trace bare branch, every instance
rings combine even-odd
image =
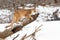
[[[12,39],[13,40],[14,40],[20,35],[18,34],[17,36]]]
[[[39,28],[43,25],[40,25],[39,27],[35,29],[35,31],[31,34],[27,36],[26,35],[26,34],[20,39],[23,40],[31,36],[32,40],[36,40],[35,37],[36,32],[40,31],[41,29]]]
[[[23,40],[24,40],[27,34],[26,34],[20,39]]]

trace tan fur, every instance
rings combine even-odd
[[[6,27],[12,26],[10,27],[12,27],[14,22],[18,23],[21,18],[24,17],[28,18],[29,19],[33,19],[31,16],[32,11],[36,10],[34,8],[32,9],[25,9],[15,10],[13,18],[10,25]]]
[[[34,19],[31,17],[31,14],[33,10],[31,9],[20,9],[22,10],[17,10],[14,14],[15,23],[16,22],[20,21],[18,20],[21,19],[23,17]]]

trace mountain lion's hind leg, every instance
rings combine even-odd
[[[33,17],[31,15],[27,16],[32,20],[33,20]]]

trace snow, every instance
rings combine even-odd
[[[3,32],[7,29],[5,27],[10,24],[6,23],[4,24],[0,24],[0,32]]]
[[[10,21],[12,17],[13,12],[9,11],[11,10],[5,9],[0,9],[0,25],[2,23],[6,23],[10,22]]]
[[[33,6],[35,4],[24,4],[27,6]]]
[[[44,22],[44,26],[43,24],[42,29],[41,31],[37,33],[38,35],[37,40],[60,40],[60,21],[52,21],[50,22]]]
[[[50,6],[38,6],[37,8],[39,13],[40,12],[45,12],[50,13],[56,11],[56,9],[59,9],[60,11],[60,7],[56,7],[52,6],[54,7]]]
[[[47,6],[43,7],[44,6],[39,6],[36,8],[38,13],[39,13],[39,15],[36,20],[32,22],[25,26],[24,27],[23,29],[17,32],[12,35],[5,38],[5,40],[13,40],[15,36],[16,37],[19,33],[19,36],[14,40],[20,40],[26,33],[27,35],[27,36],[34,32],[36,30],[34,29],[38,27],[42,24],[44,26],[41,27],[41,31],[37,32],[35,38],[38,40],[60,40],[60,21],[44,21],[46,20],[45,16],[49,16],[47,15],[49,14],[51,13],[51,14],[55,11],[57,10],[55,9],[59,9],[60,12],[60,7],[56,7],[50,6],[51,7]],[[1,28],[0,26],[0,32],[2,32],[7,29],[4,27],[7,27],[5,26],[9,24],[0,24]],[[28,40],[30,39],[25,39]],[[48,14],[47,14],[47,13],[48,13]]]
[[[13,14],[12,13],[10,10],[6,9],[0,9],[0,32],[3,32],[7,29],[5,27],[10,24],[8,22],[10,21],[11,17],[12,16],[8,16]],[[8,18],[10,17],[10,19]]]
[[[36,35],[36,39],[39,40],[60,40],[60,21],[53,21],[49,22],[46,22],[42,23],[44,25],[41,27],[41,31],[37,32]],[[34,21],[35,22],[33,22],[27,25],[20,31],[6,38],[6,40],[12,40],[15,36],[19,34],[19,36],[14,40],[19,40],[22,36],[23,38],[23,35],[27,34],[28,35],[32,33],[33,32],[34,32],[36,26],[38,26],[42,24],[40,23],[38,23]],[[34,23],[34,26],[33,24]],[[27,39],[26,38],[26,40],[27,40]]]
[[[1,14],[8,15],[12,14],[12,12],[10,10],[6,9],[0,9],[0,16]]]
[[[35,4],[23,4],[25,5],[24,9],[29,9],[34,8],[33,5]],[[20,6],[21,7],[17,7],[21,9],[24,7]],[[29,7],[30,6],[32,7]]]
[[[40,16],[38,16],[42,19],[40,20],[46,21],[47,18],[47,16],[50,21],[53,14],[53,12],[54,12],[58,9],[59,9],[58,14],[59,19],[60,17],[60,7],[59,6],[55,7],[53,6],[49,6],[45,5],[47,6],[40,6],[36,7],[37,14],[38,13],[40,13]]]
[[[21,39],[21,37],[23,37],[26,33],[27,35],[27,36],[34,32],[36,30],[34,29],[40,26],[42,22],[37,22],[35,19],[35,21],[25,26],[24,27],[22,30],[6,38],[6,40],[12,40],[13,38],[11,37],[14,37],[19,34],[20,34],[19,37],[18,36],[15,40]],[[34,25],[33,26],[33,24],[34,24]]]

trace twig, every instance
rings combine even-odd
[[[31,36],[31,38],[34,38],[31,40],[36,40],[35,37],[36,32],[40,31],[42,29],[38,29],[43,25],[40,25],[39,27],[35,29],[35,31],[31,34],[27,36],[26,35],[26,34],[20,39],[23,40]]]
[[[24,40],[27,34],[26,34],[20,39],[23,40]]]
[[[18,34],[17,36],[12,39],[13,40],[14,40],[20,35]]]

